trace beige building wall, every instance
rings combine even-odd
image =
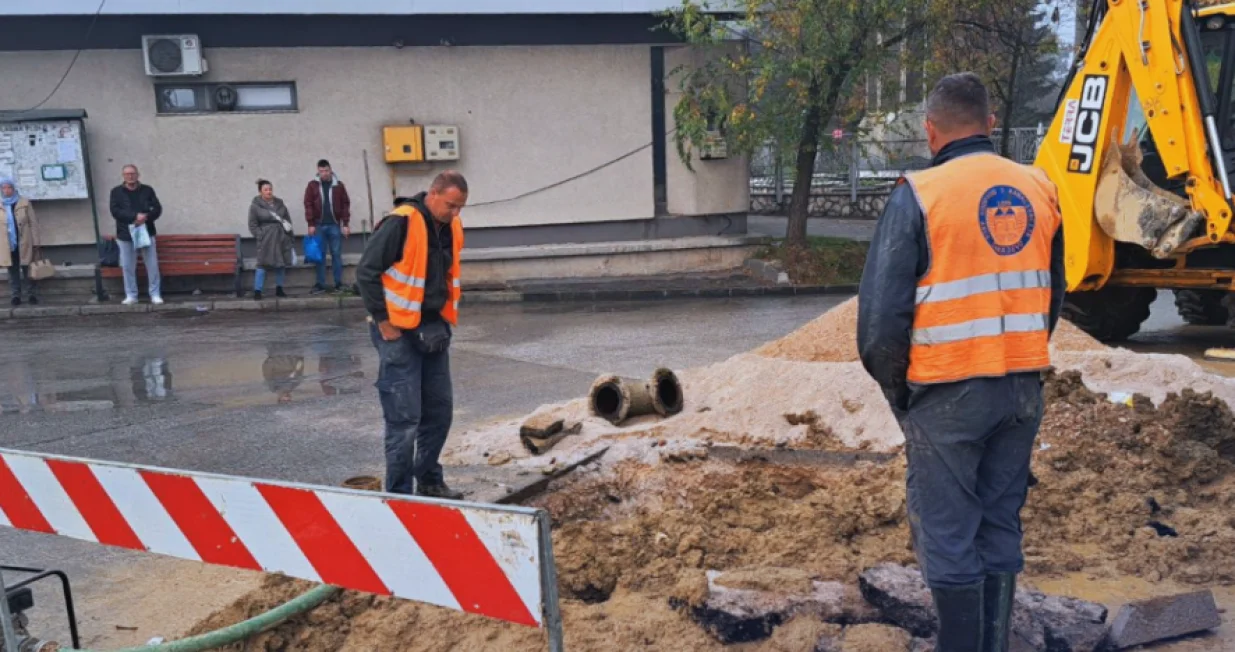
[[[674,142],[674,137],[669,135],[667,147],[667,206],[670,213],[676,215],[692,215],[746,212],[749,208],[749,157],[732,155],[726,160],[700,160],[692,154],[691,169],[682,161]],[[666,129],[671,132],[675,129],[674,108],[682,97],[679,78],[684,67],[704,65],[709,55],[707,51],[686,47],[666,47],[665,52],[666,90]]]
[[[108,190],[120,181],[120,166],[131,161],[141,168],[144,181],[157,189],[166,210],[158,225],[164,233],[247,233],[246,216],[258,176],[270,179],[303,230],[302,194],[319,158],[329,158],[351,194],[354,228],[368,213],[362,152],[368,150],[376,215],[391,204],[391,185],[382,155],[381,126],[390,123],[455,124],[460,127],[461,159],[456,166],[470,179],[472,204],[506,199],[577,175],[651,143],[650,54],[648,46],[212,49],[205,43],[210,73],[197,81],[296,81],[298,113],[157,116],[152,78],[145,75],[141,50],[85,51],[52,101],[42,108],[86,108],[95,187],[103,234],[115,231],[107,209]],[[583,178],[520,200],[467,209],[463,215],[468,228],[555,224],[652,218],[654,211],[651,147]],[[669,141],[669,208],[679,214],[745,211],[747,187],[745,161],[702,162],[694,175],[684,171]],[[48,93],[67,65],[72,52],[0,52],[4,80],[0,109],[19,109]],[[93,243],[90,209],[85,201],[39,202],[44,244]],[[400,193],[418,192],[444,164],[436,164],[431,171],[399,176]]]

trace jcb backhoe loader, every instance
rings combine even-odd
[[[1180,314],[1191,323],[1224,324],[1235,311],[1235,234],[1232,230],[1232,178],[1235,163],[1235,3],[1194,0],[1094,0],[1083,46],[1071,71],[1050,128],[1039,147],[1035,164],[1045,170],[1058,187],[1064,222],[1068,292],[1064,315],[1088,333],[1104,341],[1123,340],[1139,330],[1159,289],[1173,289]]]

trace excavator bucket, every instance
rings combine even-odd
[[[1095,194],[1094,211],[1097,222],[1105,233],[1115,240],[1139,245],[1150,251],[1158,259],[1168,258],[1181,245],[1194,236],[1205,220],[1204,215],[1193,210],[1185,200],[1158,187],[1149,180],[1141,169],[1142,152],[1133,138],[1124,144],[1114,139],[1106,154]]]

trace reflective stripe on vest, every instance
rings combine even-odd
[[[415,301],[407,300],[395,292],[389,289],[384,289],[386,301],[393,304],[406,311],[414,311],[419,312],[421,309],[421,302]]]
[[[1043,314],[1017,314],[1000,317],[978,319],[951,325],[914,329],[912,336],[913,345],[932,345],[963,341],[983,337],[999,336],[1008,333],[1021,333],[1047,330],[1048,316]]]
[[[917,288],[916,299],[917,304],[940,302],[963,298],[979,294],[1004,290],[1050,288],[1050,271],[1032,270],[1031,271],[1005,272],[988,274],[932,285],[921,286]]]
[[[414,287],[424,288],[426,281],[424,278],[417,278],[404,274],[393,267],[386,270],[385,274],[397,282]]]
[[[916,289],[908,381],[919,384],[946,383],[978,377],[994,377],[1043,369],[1050,365],[1048,337],[1051,276],[1051,243],[1061,224],[1054,186],[1038,171],[992,154],[979,154],[962,157],[907,177],[922,207],[931,265]]]

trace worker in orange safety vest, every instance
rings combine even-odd
[[[448,169],[437,176],[428,191],[396,202],[396,208],[382,219],[367,245],[356,272],[357,285],[370,318],[371,339],[379,355],[378,389],[385,423],[386,492],[460,500],[464,495],[446,485],[439,458],[453,420],[453,396],[448,351],[461,300],[460,255],[465,240],[459,213],[467,202],[468,184],[459,172]]]
[[[1048,341],[1058,319],[1064,295],[1063,233],[1056,189],[1043,172],[998,156],[989,135],[994,124],[986,89],[975,75],[965,72],[942,78],[928,96],[925,127],[933,159],[928,169],[906,175],[894,189],[876,228],[859,291],[858,347],[864,367],[882,388],[906,438],[908,513],[916,555],[938,611],[938,652],[994,652],[1007,651],[1016,578],[1024,566],[1020,512],[1027,497],[1031,455],[1043,414],[1042,373],[1050,364]]]

